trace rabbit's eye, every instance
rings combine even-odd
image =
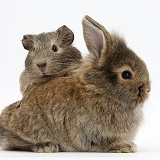
[[[123,71],[121,76],[122,76],[123,79],[131,79],[132,77],[132,73],[130,71],[126,70],[127,71]]]
[[[52,48],[53,52],[57,52],[58,51],[58,47],[55,45],[53,45]]]

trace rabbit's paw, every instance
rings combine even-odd
[[[135,144],[132,142],[118,141],[119,142],[115,142],[112,144],[111,145],[108,151],[108,152],[115,153],[133,153],[137,151],[137,149],[136,144]]]
[[[42,153],[49,153],[58,152],[59,150],[59,146],[52,143],[44,143],[46,144],[41,144],[33,146],[32,150],[33,152]]]

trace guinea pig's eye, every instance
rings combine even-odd
[[[132,73],[130,71],[126,70],[127,71],[123,71],[121,75],[123,79],[131,79],[132,77]]]
[[[58,47],[55,45],[53,45],[52,48],[53,52],[57,52],[58,51]]]

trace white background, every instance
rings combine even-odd
[[[24,68],[24,62],[27,52],[21,45],[21,39],[24,34],[37,34],[43,32],[53,31],[65,23],[75,34],[74,46],[76,46],[84,55],[88,52],[85,45],[82,33],[82,27],[81,23],[82,19],[85,15],[88,15],[102,24],[111,32],[115,31],[125,38],[129,47],[135,51],[147,64],[150,74],[150,78],[152,86],[152,90],[150,96],[143,109],[145,114],[145,120],[135,140],[135,141],[138,146],[138,152],[134,154],[116,154],[76,153],[41,154],[21,152],[5,151],[0,151],[0,157],[10,156],[6,159],[10,157],[22,157],[26,156],[30,157],[34,157],[38,156],[42,158],[46,156],[49,157],[59,158],[70,157],[69,159],[75,157],[90,157],[93,159],[96,157],[100,158],[121,159],[160,159],[160,89],[160,13],[160,0],[89,0],[12,0],[0,0],[0,111],[10,104],[22,98],[19,89],[19,76]]]

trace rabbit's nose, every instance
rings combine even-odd
[[[38,63],[37,65],[39,69],[43,72],[44,72],[47,65],[47,63]]]
[[[151,90],[151,88],[150,84],[147,88],[147,89],[148,94]]]

